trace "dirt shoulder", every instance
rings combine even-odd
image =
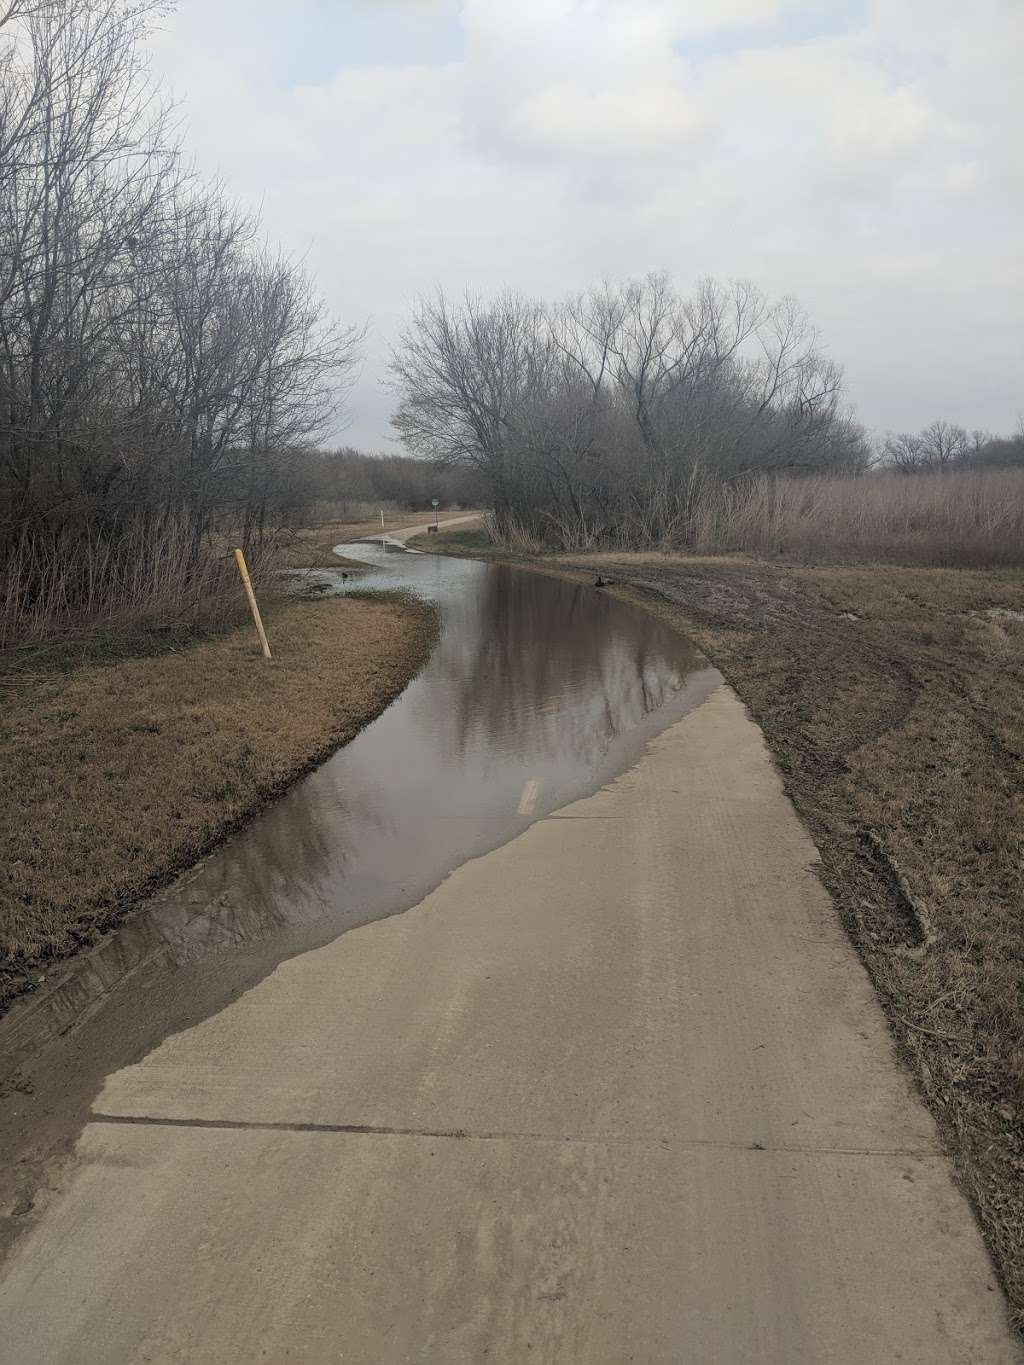
[[[260,659],[251,625],[192,647],[78,667],[5,693],[0,722],[0,754],[6,776],[0,798],[0,1007],[31,986],[42,964],[93,942],[147,893],[186,867],[377,715],[427,658],[437,625],[434,610],[413,600],[349,597],[284,603],[271,612],[267,624],[275,659],[268,665]]]

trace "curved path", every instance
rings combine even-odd
[[[336,547],[336,551],[351,547],[351,545],[369,541],[407,550],[410,554],[424,552],[407,546],[407,541],[420,534],[428,534],[434,524],[432,519],[424,523],[394,530],[377,535],[361,537],[360,541],[343,543]],[[480,521],[483,514],[479,512],[473,512],[468,514],[445,518],[439,525],[445,529],[469,522]]]
[[[465,864],[416,906],[288,961],[229,1006],[109,1078],[80,1141],[71,1175],[13,1257],[0,1291],[4,1362],[244,1361],[465,1362],[850,1362],[1007,1362],[1019,1359],[980,1237],[938,1146],[933,1123],[894,1061],[883,1016],[814,871],[815,849],[786,798],[757,728],[723,685],[650,744],[640,762],[595,794],[540,819],[507,845]]]

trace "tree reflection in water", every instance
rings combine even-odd
[[[431,666],[438,680],[419,700],[419,724],[445,736],[437,744],[449,759],[490,770],[495,761],[563,775],[597,764],[612,740],[662,704],[700,663],[692,647],[658,622],[586,586],[493,565],[460,600],[458,618],[445,633]]]

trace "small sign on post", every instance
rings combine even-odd
[[[438,514],[439,500],[436,498],[432,498],[432,506],[434,509],[434,515],[435,519],[434,526],[436,532],[438,525]]]
[[[240,548],[235,548],[234,555],[257,630],[264,658],[268,660],[273,659],[247,568],[243,552]]]

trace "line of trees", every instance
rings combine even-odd
[[[487,502],[487,489],[481,476],[470,467],[439,467],[432,462],[401,455],[369,455],[350,448],[334,450],[309,452],[293,463],[296,493],[301,502],[302,516],[313,521],[328,521],[345,516],[363,505],[391,504],[408,511],[421,511],[430,507],[435,497],[441,506],[480,507]]]
[[[523,532],[566,549],[601,543],[646,544],[672,541],[706,479],[728,481],[767,471],[849,472],[866,467],[870,454],[863,432],[844,407],[841,370],[823,351],[807,316],[790,297],[773,302],[749,282],[703,282],[690,299],[679,294],[664,273],[640,281],[605,285],[554,306],[510,292],[490,302],[468,296],[456,303],[440,294],[420,303],[392,355],[391,380],[398,401],[393,424],[412,453],[449,465],[472,467],[487,481],[499,533]]]
[[[333,323],[303,270],[265,244],[257,219],[234,206],[222,186],[206,184],[182,160],[169,109],[149,80],[141,45],[159,5],[153,0],[15,0],[0,11],[0,574],[0,638],[14,638],[34,620],[71,621],[97,611],[124,589],[130,556],[147,553],[164,556],[172,543],[182,584],[207,572],[212,535],[226,529],[246,546],[258,541],[293,494],[291,469],[294,453],[323,436],[356,363],[362,331]]]
[[[963,426],[939,418],[917,433],[890,433],[880,447],[878,466],[909,474],[976,469],[1014,468],[1024,466],[1024,418],[1017,433],[1011,437],[996,437],[979,430],[968,432]]]

